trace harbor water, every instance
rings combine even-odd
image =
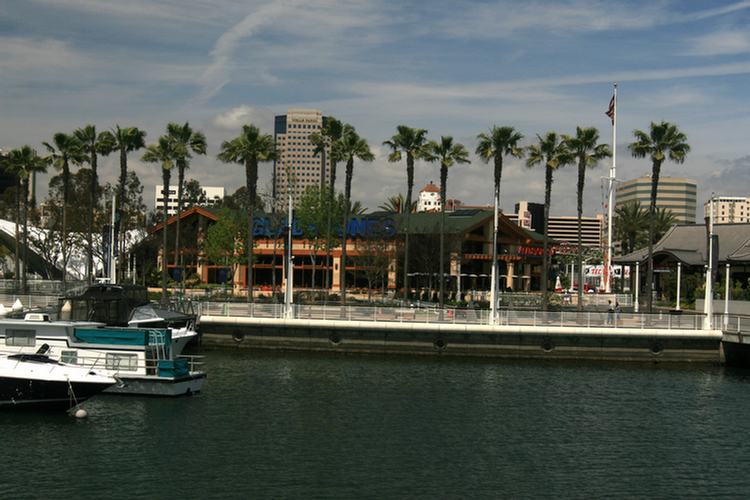
[[[0,486],[4,499],[40,498],[239,499],[440,499],[493,498],[522,499],[730,499],[745,498],[750,490],[750,371],[703,365],[629,364],[321,355],[236,351],[207,351],[208,378],[201,395],[173,399],[101,395],[83,404],[90,416],[81,420],[61,414],[0,414],[2,470]]]

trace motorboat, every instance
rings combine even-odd
[[[106,388],[106,393],[172,396],[188,395],[200,392],[207,375],[201,370],[202,356],[179,356],[172,348],[172,329],[115,327],[89,321],[53,321],[45,314],[29,313],[22,319],[0,319],[0,352],[9,355],[28,355],[34,353],[38,346],[44,344],[48,346],[46,354],[49,358],[67,364],[112,372],[122,383]]]
[[[198,336],[195,326],[196,322],[196,315],[189,312],[157,307],[149,299],[148,290],[145,286],[122,284],[95,284],[87,287],[82,293],[62,298],[59,302],[57,319],[75,321],[93,321],[103,323],[108,326],[150,328],[172,328],[171,341],[171,349],[176,356],[181,354],[184,348]]]
[[[0,355],[0,410],[68,410],[77,406],[84,401],[119,383],[112,373],[83,365],[65,364],[48,356],[49,347],[44,345],[33,354],[22,354]]]

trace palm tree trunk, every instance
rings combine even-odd
[[[15,290],[17,291],[20,282],[23,295],[26,293],[25,281],[26,275],[26,267],[23,268],[23,276],[21,273],[20,262],[20,246],[19,242],[20,238],[19,212],[20,212],[22,192],[21,191],[21,182],[17,177],[16,184],[16,191],[14,212],[15,226],[15,252],[14,256],[15,272]]]
[[[96,196],[97,178],[97,156],[95,152],[92,152],[91,159],[91,168],[90,191],[87,237],[88,248],[87,249],[87,264],[86,268],[87,282],[88,286],[92,284],[93,266],[93,248],[92,237],[93,229],[94,207],[94,201]]]
[[[649,215],[650,219],[649,228],[649,240],[648,265],[649,269],[648,280],[647,302],[649,315],[653,313],[653,280],[654,276],[653,265],[653,250],[654,228],[654,222],[655,218],[657,194],[661,163],[655,160],[653,163],[652,174],[652,184],[650,204],[650,211]]]
[[[548,286],[547,280],[548,272],[548,223],[551,199],[552,176],[553,172],[552,168],[546,165],[545,186],[544,228],[543,243],[541,287],[542,297],[542,311],[546,313],[548,302],[547,298]]]
[[[180,223],[182,204],[182,188],[184,180],[184,172],[185,168],[183,164],[178,167],[178,195],[177,212],[175,246],[175,256],[174,258],[175,268],[181,268],[182,264],[182,256],[180,252]],[[182,277],[182,283],[184,283],[184,274]]]
[[[170,175],[169,170],[163,169],[164,198],[163,221],[162,259],[162,301],[167,302],[167,261],[168,257],[167,253],[168,239],[168,205],[167,200],[169,189]]]
[[[327,291],[326,293],[331,290],[331,272],[330,259],[331,241],[332,219],[332,214],[335,191],[334,187],[336,178],[336,164],[337,162],[332,159],[330,161],[330,181],[329,190],[330,188],[328,203],[327,233],[326,242],[326,274],[325,287]]]
[[[248,255],[247,278],[248,303],[253,303],[253,262],[254,240],[253,230],[254,222],[254,218],[255,200],[257,184],[257,173],[258,167],[256,158],[246,161],[246,182],[248,194],[247,206],[248,206]]]
[[[412,194],[414,183],[414,173],[413,158],[409,155],[407,158],[407,195],[404,209],[406,213],[405,242],[404,251],[404,305],[408,303],[410,289],[408,272],[409,268],[409,238],[410,226],[411,206]]]
[[[23,198],[23,236],[22,255],[24,272],[22,276],[22,294],[27,294],[27,275],[26,271],[28,264],[28,201],[29,183],[28,178],[23,183],[23,188],[22,192]]]
[[[62,223],[62,276],[61,283],[62,293],[64,294],[66,290],[66,272],[68,259],[67,246],[67,208],[68,200],[69,178],[69,171],[67,161],[63,166],[63,200]]]
[[[349,205],[351,194],[351,185],[353,174],[353,159],[349,159],[346,166],[345,185],[345,196],[344,217],[342,231],[342,249],[340,269],[340,289],[341,295],[340,300],[343,307],[346,303],[346,285],[345,281],[346,277],[346,253],[348,230]],[[345,312],[342,308],[342,314]]]
[[[579,312],[583,312],[583,275],[584,277],[583,268],[582,233],[582,210],[583,196],[585,177],[585,165],[582,160],[579,165],[578,174],[577,213],[578,213],[577,228],[578,245],[577,254],[578,276],[578,304],[577,308]]]
[[[439,277],[439,319],[443,321],[443,314],[445,287],[444,272],[445,258],[444,254],[445,246],[445,213],[447,198],[446,200],[447,185],[448,169],[446,165],[441,165],[441,170],[440,174],[441,178],[441,220],[440,243],[439,266],[438,279]]]

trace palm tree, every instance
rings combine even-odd
[[[633,157],[640,158],[650,157],[652,162],[652,183],[649,213],[649,248],[648,259],[649,265],[648,288],[650,292],[653,288],[653,258],[654,224],[656,209],[656,201],[661,165],[667,159],[679,164],[683,164],[691,148],[687,142],[687,136],[678,129],[677,125],[662,121],[659,125],[651,121],[649,133],[639,130],[634,130],[635,141],[628,146]],[[653,293],[648,293],[648,311],[652,313]]]
[[[445,289],[444,268],[445,264],[445,258],[444,254],[445,246],[445,206],[447,198],[447,188],[448,168],[458,163],[471,163],[468,159],[469,153],[467,149],[460,143],[454,143],[452,136],[441,136],[441,141],[430,141],[427,146],[424,159],[431,162],[440,161],[441,209],[440,252],[439,263],[439,275],[440,283],[439,287],[440,291],[439,297],[440,319],[442,320],[443,316],[443,312]]]
[[[624,255],[635,251],[639,240],[645,242],[647,238],[643,235],[648,232],[648,214],[646,210],[641,207],[641,203],[637,200],[632,200],[615,209],[616,215],[615,224]]]
[[[548,223],[554,170],[562,167],[573,162],[573,158],[563,138],[555,132],[547,132],[544,137],[537,134],[539,145],[531,145],[527,147],[528,157],[526,161],[527,168],[541,164],[545,165],[545,198],[542,266],[542,310],[547,311],[547,295],[548,285],[547,281],[548,271]]]
[[[66,282],[66,272],[68,259],[67,244],[67,211],[70,177],[70,164],[80,165],[84,162],[90,161],[88,157],[84,152],[83,144],[77,138],[74,134],[67,134],[59,132],[54,134],[52,144],[46,142],[42,142],[51,154],[46,159],[47,163],[62,171],[63,188],[62,225],[62,254],[63,264],[61,285],[63,293],[65,292]]]
[[[416,202],[412,201],[409,205],[406,204],[406,200],[401,192],[397,195],[389,197],[383,205],[378,206],[378,209],[385,211],[396,213],[408,213],[413,212],[416,207]]]
[[[656,210],[654,225],[654,243],[658,242],[674,225],[678,223],[678,219],[673,212],[665,207],[661,207]]]
[[[487,164],[492,157],[494,161],[494,205],[495,209],[493,219],[493,241],[492,282],[491,287],[492,291],[491,304],[492,321],[495,321],[497,278],[497,267],[498,263],[497,242],[498,230],[497,223],[500,198],[500,189],[504,156],[513,156],[520,159],[524,156],[524,149],[518,147],[518,143],[524,136],[519,132],[515,131],[514,127],[508,126],[499,127],[495,125],[490,130],[489,134],[482,133],[477,136],[479,142],[476,149],[476,154]]]
[[[146,132],[134,127],[121,128],[117,125],[113,132],[115,140],[114,150],[119,151],[120,174],[119,179],[117,199],[117,205],[121,210],[125,203],[125,195],[127,179],[127,153],[138,150],[146,147],[145,140]],[[165,196],[165,205],[168,194],[166,191]],[[113,241],[111,245],[117,245],[117,242]]]
[[[330,170],[329,197],[327,207],[328,214],[327,221],[326,246],[326,258],[325,289],[330,290],[331,286],[330,277],[330,261],[331,239],[332,217],[332,209],[334,201],[337,160],[338,155],[337,153],[340,143],[344,136],[353,131],[354,127],[349,124],[345,124],[331,116],[326,119],[326,123],[321,129],[320,133],[314,133],[309,136],[309,140],[315,145],[314,154],[324,156],[327,152],[329,156]],[[325,166],[323,165],[321,169],[321,187],[325,187]]]
[[[345,188],[345,202],[344,215],[342,229],[342,248],[340,268],[340,280],[341,302],[342,306],[345,305],[346,297],[346,253],[348,230],[348,222],[351,199],[351,185],[353,174],[354,160],[358,159],[369,162],[374,160],[374,156],[370,149],[366,139],[359,137],[352,127],[343,137],[339,142],[335,152],[331,157],[341,161],[346,161]]]
[[[224,141],[221,145],[221,151],[216,158],[225,163],[237,163],[245,166],[247,192],[248,230],[247,243],[248,263],[247,268],[248,302],[252,302],[253,276],[253,234],[254,212],[257,193],[258,163],[280,159],[280,154],[275,142],[270,134],[261,134],[259,128],[252,125],[243,125],[241,135],[229,141]]]
[[[93,246],[92,242],[94,211],[98,200],[96,194],[98,186],[97,161],[99,154],[106,156],[112,152],[115,144],[115,138],[110,131],[103,131],[97,135],[95,126],[90,124],[74,131],[75,137],[83,144],[83,149],[88,155],[90,159],[91,171],[89,197],[89,212],[88,217],[87,240],[88,245],[87,252],[87,264],[86,268],[87,284],[92,284],[93,266]]]
[[[599,160],[613,156],[607,144],[597,144],[599,137],[599,131],[594,127],[583,128],[576,126],[576,136],[563,135],[564,141],[570,152],[574,162],[578,163],[577,203],[578,217],[578,248],[577,255],[578,277],[578,311],[583,312],[583,285],[584,281],[583,264],[582,229],[583,197],[586,169],[588,167],[595,167]]]
[[[175,123],[169,123],[167,126],[167,135],[172,142],[182,145],[185,154],[175,160],[178,171],[178,190],[177,213],[176,228],[175,251],[175,267],[182,267],[182,261],[178,262],[178,255],[180,255],[179,239],[180,235],[180,220],[182,208],[184,181],[185,170],[189,168],[189,159],[192,158],[191,151],[197,154],[206,154],[206,150],[207,144],[205,135],[200,132],[194,132],[187,122],[181,126]]]
[[[402,160],[402,153],[406,153],[407,189],[407,194],[404,206],[406,209],[405,243],[404,250],[404,301],[407,302],[410,288],[408,279],[409,259],[409,238],[411,211],[407,209],[412,205],[412,193],[414,185],[414,160],[419,159],[424,157],[427,143],[426,135],[428,131],[424,129],[416,129],[403,125],[398,125],[396,134],[389,140],[384,141],[383,144],[389,146],[391,150],[388,160],[390,162],[397,162]]]
[[[23,228],[22,256],[23,268],[21,290],[23,294],[27,294],[28,242],[28,214],[30,177],[36,173],[46,172],[47,164],[45,160],[37,155],[37,152],[26,144],[23,148],[11,150],[8,154],[8,160],[6,160],[6,171],[16,176],[21,182],[21,192],[16,194],[21,196],[23,207],[22,222]]]
[[[167,243],[168,209],[167,194],[169,190],[171,171],[180,156],[187,154],[184,145],[172,141],[170,137],[166,136],[160,136],[157,144],[148,145],[140,161],[151,163],[159,163],[162,169],[163,185],[164,191],[162,245],[162,300],[166,302],[167,298]]]

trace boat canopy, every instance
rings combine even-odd
[[[77,341],[92,344],[117,345],[143,346],[154,345],[161,345],[168,346],[171,340],[171,333],[169,329],[163,330],[124,328],[74,328],[74,335]]]

